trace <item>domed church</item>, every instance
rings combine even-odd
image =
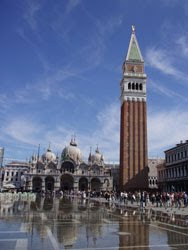
[[[97,147],[94,154],[90,153],[88,157],[88,161],[86,162],[83,160],[81,151],[78,147],[75,139],[71,139],[70,144],[64,148],[62,152],[60,157],[56,156],[49,147],[45,153],[41,156],[37,155],[33,155],[30,161],[30,170],[26,177],[26,184],[25,189],[34,191],[38,192],[42,191],[46,192],[61,191],[59,190],[66,191],[96,191],[96,192],[109,190],[107,191],[113,190],[113,178],[111,175],[111,170],[105,165],[104,160],[103,154],[100,153],[98,146]]]

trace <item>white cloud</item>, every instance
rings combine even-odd
[[[152,48],[151,48],[146,51],[146,62],[148,66],[156,69],[160,71],[165,74],[176,77],[177,78],[185,80],[187,79],[187,76],[182,72],[177,69],[173,64],[172,60],[166,51],[164,50]]]
[[[119,160],[119,106],[115,103],[108,106],[107,106],[95,117],[93,117],[93,120],[97,119],[97,124],[96,128],[91,131],[79,131],[78,128],[72,128],[66,124],[62,124],[48,130],[45,125],[32,120],[33,119],[27,120],[26,118],[20,117],[13,118],[6,122],[9,125],[2,127],[2,133],[10,138],[14,139],[18,143],[26,143],[29,145],[37,145],[41,142],[43,149],[50,141],[54,150],[61,151],[69,142],[72,135],[76,133],[78,140],[79,146],[81,149],[86,160],[89,154],[90,146],[95,150],[97,143],[99,147],[104,155],[106,160]]]
[[[41,132],[42,134],[42,127],[39,123],[38,125],[37,123],[22,117],[16,117],[18,118],[13,118],[2,127],[2,132],[3,130],[4,135],[7,135],[12,138],[20,142],[25,143],[32,145],[37,145],[38,143],[38,137]]]
[[[66,100],[70,100],[74,99],[74,93],[71,92],[66,89],[65,91],[65,85],[67,85],[67,79],[71,77],[79,78],[81,77],[79,72],[77,72],[72,69],[70,70],[67,65],[65,68],[63,68],[56,70],[52,73],[45,74],[45,76],[42,76],[38,79],[32,82],[28,83],[23,87],[21,89],[17,89],[14,94],[15,95],[13,99],[16,103],[25,103],[25,104],[34,102],[37,100],[41,101],[42,100],[47,100],[53,95],[54,95],[61,98]]]
[[[81,2],[80,0],[68,0],[68,1],[65,12],[67,15],[71,13],[70,12],[78,6]]]
[[[37,28],[37,14],[41,8],[41,5],[39,1],[27,0],[25,2],[25,8],[24,12],[23,17],[28,24],[32,30],[36,30]]]
[[[3,93],[4,94],[0,94],[0,112],[1,112],[5,109],[7,108],[8,104],[8,99],[7,95]]]
[[[80,148],[86,161],[87,159],[91,145],[94,153],[97,143],[101,151],[104,155],[106,161],[119,161],[119,144],[120,122],[120,107],[119,103],[113,103],[100,109],[102,110],[92,118],[96,123],[96,127],[92,130],[79,130],[78,127],[71,127],[66,123],[47,129],[46,124],[41,124],[31,119],[28,120],[22,117],[17,117],[6,122],[7,125],[1,129],[3,135],[5,135],[13,139],[15,143],[25,143],[29,145],[36,146],[40,143],[42,149],[47,148],[48,143],[51,142],[52,148],[55,151],[61,152],[65,145],[67,145],[70,141],[71,136],[75,133]],[[149,157],[163,156],[163,151],[173,146],[181,140],[185,140],[188,139],[188,112],[177,109],[175,110],[168,110],[153,112],[148,114],[148,145]]]
[[[183,55],[183,56],[187,57],[188,55],[188,38],[184,37],[186,36],[181,36],[177,41],[176,43],[180,46],[181,51]]]
[[[175,109],[177,110],[171,110],[165,111],[149,114],[148,119],[148,133],[149,149],[150,155],[154,155],[155,156],[159,154],[162,154],[162,151],[168,149],[168,148],[173,146],[181,140],[185,140],[188,139],[188,112],[186,111],[179,110]]]
[[[180,94],[176,91],[174,91],[171,89],[166,87],[165,88],[163,83],[163,85],[159,84],[159,82],[154,81],[150,79],[149,82],[149,87],[150,85],[153,91],[157,91],[157,92],[170,98],[178,98],[186,102],[188,101],[186,97]]]

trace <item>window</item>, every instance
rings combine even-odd
[[[129,81],[128,85],[128,89],[131,89],[131,83]]]
[[[136,90],[138,90],[138,83],[136,83]]]
[[[16,172],[16,176],[18,176],[18,172]]]
[[[12,172],[12,177],[14,174],[14,172]]]
[[[181,160],[183,157],[183,152],[181,152]]]
[[[142,90],[143,88],[142,84],[140,82],[139,87],[139,89]]]
[[[132,88],[134,91],[135,87],[135,84],[133,82],[132,84]]]
[[[7,176],[9,176],[9,172],[7,170]]]

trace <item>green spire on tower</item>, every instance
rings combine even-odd
[[[135,31],[135,26],[132,26],[132,32],[130,41],[127,55],[126,60],[127,61],[134,61],[143,62],[143,57],[142,57],[140,49],[136,38]]]

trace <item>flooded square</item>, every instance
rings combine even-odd
[[[175,217],[171,217],[155,211],[147,210],[141,213],[138,209],[120,207],[116,204],[100,203],[95,201],[68,197],[54,198],[49,196],[44,198],[37,197],[36,201],[28,200],[11,200],[5,199],[0,201],[0,250],[38,250],[83,249],[99,249],[103,250],[114,249],[142,249],[146,250],[153,249],[180,249],[184,250],[188,249],[188,228],[186,225],[186,217],[179,216]]]

